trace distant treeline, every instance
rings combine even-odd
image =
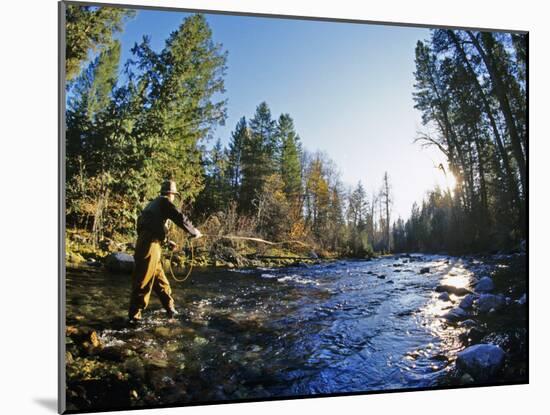
[[[206,142],[212,140],[216,126],[226,122],[226,102],[223,98],[227,52],[212,40],[211,31],[203,15],[191,15],[170,35],[161,51],[153,50],[147,37],[132,47],[132,57],[121,68],[120,45],[114,36],[132,14],[122,9],[69,5],[67,15],[67,119],[66,144],[67,226],[90,231],[95,244],[103,238],[134,238],[136,217],[147,202],[158,194],[162,180],[173,178],[181,190],[184,206],[197,224],[222,233],[254,235],[277,241],[298,239],[322,249],[346,255],[366,256],[375,251],[404,250],[480,249],[496,240],[510,244],[523,236],[525,192],[509,129],[490,79],[483,78],[482,63],[474,59],[473,46],[465,46],[467,59],[463,62],[448,49],[435,52],[435,42],[417,47],[417,107],[423,112],[426,125],[434,128],[434,134],[421,137],[443,150],[459,183],[454,192],[436,190],[405,224],[400,218],[391,228],[392,191],[387,172],[378,191],[368,197],[361,182],[352,190],[342,184],[337,168],[327,155],[304,150],[290,114],[282,114],[274,119],[266,102],[260,103],[251,118],[240,118],[225,148],[218,139],[209,149]],[[513,79],[519,90],[507,99],[524,156],[526,140],[516,107],[525,87],[525,73],[520,70],[516,44],[501,34],[491,44],[504,50],[490,54],[492,60],[505,59],[507,76],[500,61],[497,72],[507,86]],[[467,32],[453,32],[464,43]],[[479,47],[489,54],[484,39]],[[474,33],[476,39],[486,34]]]
[[[433,30],[429,42],[417,42],[414,105],[421,111],[426,129],[416,140],[424,145],[434,145],[447,157],[449,168],[446,172],[457,178],[457,187],[450,192],[447,188],[431,191],[419,207],[416,203],[407,222],[400,220],[392,226],[395,250],[424,251],[444,250],[452,252],[509,249],[526,237],[527,163],[528,150],[526,93],[527,83],[527,35],[456,30]]]

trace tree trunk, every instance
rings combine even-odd
[[[503,81],[493,57],[492,49],[494,44],[494,39],[492,34],[487,32],[481,32],[481,36],[483,44],[487,50],[486,52],[475,35],[470,31],[467,32],[474,46],[480,55],[487,69],[496,95],[507,126],[511,141],[513,154],[518,165],[521,183],[523,197],[525,200],[526,192],[526,164],[522,148],[521,141],[506,92]]]
[[[442,120],[438,120],[442,133],[446,140],[449,148],[449,164],[456,164],[454,153],[456,151],[458,159],[462,172],[466,173],[466,165],[463,153],[458,142],[458,139],[450,121],[447,110],[443,104],[443,98],[436,83],[432,73],[430,71],[430,82],[439,103],[439,110],[442,115]],[[467,188],[465,193],[470,194],[471,190]]]
[[[446,31],[453,42],[472,79],[473,84],[480,96],[484,108],[494,135],[495,142],[501,156],[506,175],[509,190],[512,195],[514,200],[521,206],[522,204],[521,199],[517,185],[515,176],[511,168],[508,154],[505,148],[499,131],[488,100],[486,95],[478,80],[477,75],[466,55],[463,47],[455,33],[451,30]]]

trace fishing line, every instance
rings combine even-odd
[[[187,239],[187,242],[190,249],[191,255],[189,268],[184,278],[180,279],[177,278],[174,273],[172,267],[172,261],[175,250],[172,250],[169,258],[169,262],[168,266],[171,277],[177,282],[181,282],[182,283],[186,281],[189,277],[190,276],[193,269],[194,259],[194,247],[192,241],[189,239]]]
[[[223,235],[203,234],[202,237],[216,238],[220,239],[243,240],[247,240],[267,244],[273,246],[288,244],[294,243],[306,247],[310,247],[312,246],[301,241],[295,240],[289,240],[278,242],[274,242],[259,238],[230,235]],[[194,264],[194,248],[192,238],[186,238],[188,246],[190,250],[191,254],[189,268],[184,278],[178,279],[175,275],[172,268],[172,262],[175,250],[172,250],[171,252],[168,265],[169,272],[174,281],[179,282],[184,282],[188,279],[192,272]]]

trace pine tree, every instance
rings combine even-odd
[[[212,149],[208,152],[204,162],[205,166],[204,179],[205,186],[203,191],[200,193],[195,205],[195,209],[205,215],[210,213],[224,210],[228,204],[229,183],[226,175],[228,163],[228,155],[222,146],[220,138],[218,139]]]
[[[275,135],[276,123],[271,117],[270,109],[266,103],[262,102],[257,108],[254,116],[249,123],[249,136],[245,141],[243,145],[242,156],[242,182],[239,200],[239,207],[242,212],[249,213],[254,212],[258,196],[262,191],[268,176],[276,172],[277,163],[275,159],[276,151],[276,139]]]
[[[234,131],[232,132],[228,151],[228,155],[227,176],[230,188],[230,198],[235,201],[239,200],[240,188],[242,181],[242,168],[243,148],[245,143],[249,138],[249,132],[245,116],[242,117],[237,124]]]
[[[437,131],[435,135],[422,134],[418,140],[425,145],[435,145],[447,158],[448,166],[439,165],[446,177],[454,176],[457,184],[451,189],[431,191],[422,206],[419,218],[406,223],[407,244],[422,249],[446,249],[452,251],[474,251],[496,246],[509,248],[524,238],[526,230],[526,204],[524,190],[526,186],[526,150],[527,145],[525,87],[525,61],[526,40],[524,35],[453,30],[433,30],[430,41],[417,43],[414,106],[421,111],[424,124]],[[410,238],[418,238],[418,244],[412,244]],[[442,239],[441,232],[445,232],[448,236]]]
[[[285,187],[285,192],[288,199],[297,202],[301,193],[301,174],[299,137],[296,133],[293,121],[289,114],[282,114],[279,118],[277,125],[277,129],[276,133],[278,137],[277,141],[281,143],[280,158],[280,171]]]
[[[355,189],[350,193],[348,201],[348,223],[354,228],[360,228],[365,225],[366,221],[367,213],[367,207],[366,194],[363,186],[360,180]]]
[[[154,188],[151,183],[160,183],[165,177],[170,177],[180,184],[182,196],[187,200],[193,200],[204,186],[201,162],[201,142],[210,137],[215,126],[224,122],[226,115],[226,100],[217,100],[218,93],[224,93],[224,83],[223,79],[227,55],[220,44],[213,44],[212,33],[204,17],[198,14],[186,18],[176,31],[171,33],[163,50],[158,53],[151,49],[149,38],[144,38],[143,42],[133,48],[137,67],[142,72],[134,81],[134,90],[146,94],[142,102],[143,113],[135,131],[150,158],[144,169],[148,170],[149,192],[145,197],[150,197],[158,191],[158,187]]]
[[[70,4],[66,6],[66,75],[67,81],[72,81],[80,72],[81,66],[89,57],[90,51],[97,52],[109,47],[113,40],[113,34],[122,30],[124,22],[129,18],[135,15],[135,11],[119,7],[99,7],[76,5]]]
[[[94,59],[77,79],[74,85],[74,90],[69,100],[67,112],[67,153],[66,166],[68,203],[67,208],[70,219],[72,214],[89,217],[95,244],[99,241],[105,228],[115,220],[116,215],[106,215],[113,183],[119,176],[120,159],[125,156],[118,135],[118,120],[114,113],[115,109],[114,92],[118,77],[118,69],[120,57],[120,44],[115,40]]]
[[[170,35],[163,50],[156,52],[151,49],[148,38],[133,48],[134,59],[126,66],[127,82],[118,86],[118,62],[120,58],[120,44],[115,41],[99,48],[100,52],[74,82],[70,91],[67,109],[67,174],[68,222],[103,232],[131,233],[135,228],[136,215],[145,202],[158,194],[160,183],[167,177],[175,179],[185,200],[192,200],[202,190],[204,177],[202,164],[203,143],[212,133],[214,126],[224,121],[226,101],[217,98],[224,90],[223,84],[226,56],[219,45],[212,42],[212,34],[203,16],[194,15],[185,19],[177,30]]]

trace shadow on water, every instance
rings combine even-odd
[[[275,269],[196,271],[185,284],[173,283],[174,296],[181,314],[175,319],[166,319],[157,299],[153,298],[141,324],[130,327],[126,322],[126,310],[130,287],[130,276],[69,271],[67,276],[68,374],[68,404],[74,409],[123,407],[313,394],[428,387],[454,383],[452,374],[457,353],[465,347],[463,339],[466,328],[441,317],[460,302],[460,296],[441,297],[434,289],[442,283],[471,290],[480,275],[514,269],[517,280],[511,284],[495,277],[498,288],[514,298],[522,293],[521,279],[525,279],[525,270],[514,268],[511,258],[493,261],[430,255],[381,258],[373,261],[341,261],[313,266]],[[512,333],[521,345],[524,321],[505,317],[495,337],[505,332],[503,325],[520,327]],[[484,327],[497,327],[489,321],[483,321]],[[508,376],[518,377],[514,366]]]

